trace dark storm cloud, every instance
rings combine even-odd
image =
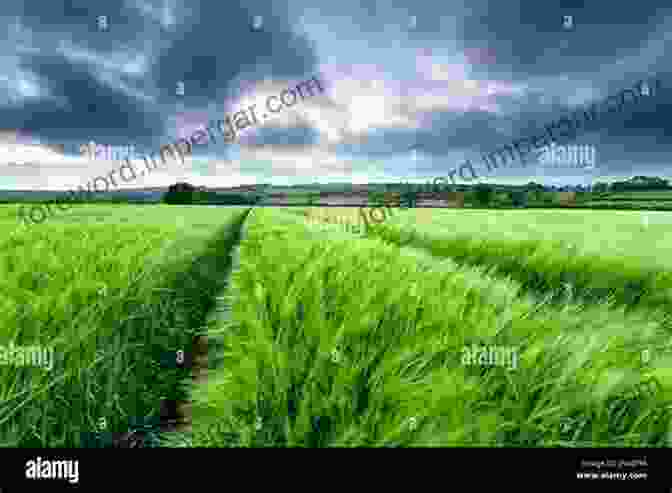
[[[223,102],[236,93],[234,84],[241,75],[248,80],[265,77],[276,78],[301,78],[313,70],[316,60],[310,45],[306,40],[292,33],[290,29],[290,21],[277,1],[261,1],[257,0],[240,5],[236,2],[223,2],[194,4],[193,13],[183,20],[185,25],[172,42],[171,46],[160,54],[153,72],[163,100],[170,103],[177,100],[175,94],[177,81],[184,81],[185,89],[184,101],[189,105],[205,104],[212,101]],[[259,30],[254,30],[252,26],[253,16],[261,16],[263,23]]]
[[[18,127],[31,134],[59,141],[78,139],[82,141],[104,135],[108,144],[125,143],[130,139],[140,139],[149,137],[162,130],[163,126],[160,115],[120,91],[102,84],[94,78],[87,65],[71,63],[63,58],[42,56],[35,56],[24,60],[23,65],[41,76],[52,95],[65,101],[64,105],[53,99],[35,102],[28,102],[21,106],[1,110],[2,115],[8,121],[17,122]]]
[[[603,137],[617,140],[632,137],[635,142],[640,138],[658,137],[659,143],[659,150],[670,152],[672,148],[672,109],[672,72],[659,72],[657,76],[661,81],[661,88],[655,97],[633,106],[632,111],[625,114],[621,120],[615,119],[610,120],[599,132]],[[648,151],[653,151],[649,146]]]
[[[653,0],[629,7],[617,5],[608,0],[539,2],[535,0],[514,0],[503,2],[488,0],[473,0],[462,7],[452,3],[416,3],[411,10],[424,24],[432,18],[448,19],[456,14],[462,18],[455,25],[456,32],[454,38],[463,50],[481,48],[494,51],[494,57],[482,66],[490,74],[507,74],[515,80],[524,80],[531,76],[581,72],[593,74],[601,61],[613,60],[628,55],[636,54],[664,14],[670,14],[672,5],[666,0]],[[424,29],[411,32],[412,39],[422,39],[441,43],[448,39],[444,30]],[[574,27],[568,31],[562,28],[563,15],[572,15]],[[564,39],[568,41],[566,48],[560,48]]]
[[[4,27],[19,23],[23,29],[23,40],[30,40],[30,52],[21,51],[12,43],[1,47],[3,55],[18,58],[17,66],[36,78],[42,89],[48,90],[47,98],[29,99],[0,108],[3,120],[27,134],[51,141],[68,142],[71,153],[74,146],[88,137],[97,138],[101,136],[109,143],[126,142],[130,139],[147,137],[162,131],[163,123],[155,108],[150,108],[117,88],[111,87],[100,80],[95,63],[69,59],[61,49],[61,41],[104,58],[111,52],[132,46],[133,42],[144,35],[146,26],[137,9],[127,8],[122,0],[103,1],[57,0],[47,3],[36,0],[28,0],[19,3],[12,13],[2,19]],[[98,31],[97,19],[99,15],[108,15],[110,28],[106,33]]]
[[[236,85],[243,76],[249,85],[263,78],[298,78],[313,70],[315,61],[313,51],[307,41],[292,34],[286,10],[275,0],[245,2],[245,8],[230,2],[199,2],[194,0],[176,5],[172,12],[175,23],[160,23],[160,17],[149,15],[139,7],[141,2],[118,0],[57,0],[53,1],[25,0],[19,8],[1,10],[7,25],[17,18],[30,34],[31,44],[39,53],[13,53],[11,47],[5,46],[2,51],[18,58],[18,65],[35,77],[49,94],[41,99],[24,99],[17,103],[0,107],[0,116],[9,124],[43,140],[66,142],[71,153],[76,145],[89,139],[113,145],[123,145],[133,141],[142,152],[163,144],[170,137],[166,122],[177,113],[176,104],[181,101],[185,110],[214,104],[223,108],[227,98],[236,95]],[[129,57],[139,54],[148,56],[148,72],[131,74],[102,65],[119,53],[128,53]],[[257,15],[263,16],[263,26],[258,32],[252,29],[252,18]],[[96,18],[107,15],[108,31],[100,31]],[[177,96],[176,91],[179,80],[185,83],[185,97]],[[72,49],[87,56],[69,56]],[[148,97],[136,97],[131,91],[138,91]],[[145,1],[154,8],[163,5]]]
[[[495,142],[504,138],[492,125],[493,116],[480,111],[475,111],[462,115],[457,115],[452,112],[436,112],[431,115],[427,128],[417,133],[416,142],[428,154],[440,156],[460,148],[478,148],[486,142]]]
[[[130,2],[122,0],[57,0],[46,2],[39,0],[23,0],[20,14],[22,23],[29,28],[37,33],[61,33],[91,49],[103,51],[111,51],[144,38],[150,35],[158,35],[159,31],[152,26]],[[97,20],[99,16],[107,16],[109,28],[106,32],[101,32],[98,28]]]
[[[495,55],[487,64],[475,64],[475,74],[506,78],[515,82],[524,82],[536,76],[568,76],[567,87],[577,84],[576,80],[588,80],[605,96],[616,93],[645,77],[660,77],[669,88],[672,80],[664,71],[669,67],[670,57],[653,55],[649,42],[669,29],[669,20],[663,16],[672,13],[669,2],[657,1],[643,3],[635,8],[617,8],[607,1],[542,3],[526,0],[510,2],[477,1],[470,4],[472,15],[465,17],[457,36],[462,48],[479,47],[491,48]],[[672,91],[666,91],[655,98],[630,107],[624,114],[605,119],[591,133],[592,138],[605,147],[622,144],[623,139],[632,139],[627,152],[643,152],[649,154],[654,150],[637,137],[655,135],[661,137],[660,145],[670,146],[669,137],[672,133],[669,115]],[[572,110],[569,105],[554,106],[551,111],[538,111],[532,101],[522,101],[522,113],[515,123],[513,134],[522,136],[532,128]],[[573,15],[574,28],[565,32],[562,27],[562,15]],[[505,136],[492,139],[483,138],[484,146],[501,144]],[[622,59],[626,60],[622,66],[615,63]]]
[[[356,156],[389,157],[409,151],[414,146],[418,143],[418,133],[404,129],[391,129],[378,129],[367,134],[364,139],[357,139],[351,142],[344,142],[333,146],[334,150],[350,155]]]

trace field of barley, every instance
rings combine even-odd
[[[356,210],[307,208],[302,210],[255,209],[246,221],[240,247],[240,261],[209,334],[219,357],[206,382],[193,389],[193,444],[210,447],[471,447],[549,447],[668,446],[672,442],[670,412],[672,402],[671,277],[665,247],[671,245],[672,215],[582,211],[533,211],[395,210],[383,221],[355,231],[347,225],[358,221]],[[516,363],[463,357],[473,347],[506,348]],[[314,227],[319,219],[330,225],[327,229]]]
[[[52,370],[0,366],[0,445],[5,446],[82,446],[82,433],[102,430],[127,432],[139,418],[154,417],[166,396],[189,403],[189,428],[158,433],[157,447],[668,447],[672,442],[672,265],[668,257],[672,239],[672,213],[623,211],[304,208],[213,208],[182,206],[96,206],[90,205],[29,229],[18,227],[12,206],[0,207],[0,224],[9,234],[2,241],[0,343],[53,345],[60,357]],[[198,335],[207,339],[207,377],[194,380],[173,359],[183,347],[187,353]]]
[[[0,242],[0,348],[37,346],[53,352],[53,367],[46,368],[5,357],[0,368],[0,447],[75,447],[111,445],[114,438],[141,424],[158,423],[162,402],[185,400],[191,380],[178,363],[214,304],[214,298],[224,287],[231,249],[247,210],[231,208],[214,209],[164,206],[111,206],[86,204],[36,225],[24,226],[18,222],[16,206],[0,206],[0,226],[5,234]],[[160,443],[158,434],[146,443]]]

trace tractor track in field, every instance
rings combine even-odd
[[[149,447],[150,434],[157,434],[177,433],[189,438],[192,428],[192,402],[189,395],[184,400],[166,399],[161,402],[158,423],[150,432],[145,431],[133,430],[123,434],[118,434],[113,441],[113,448],[145,448]],[[192,338],[191,347],[184,352],[184,361],[180,367],[189,373],[189,391],[196,386],[201,385],[207,381],[209,368],[209,344],[207,335],[197,334]],[[228,289],[231,274],[239,262],[238,255],[239,245],[244,234],[243,227],[251,209],[247,209],[236,229],[228,253],[225,272],[221,275],[225,280],[220,282],[219,290]],[[211,312],[217,309],[216,295],[211,301]],[[201,320],[196,323],[201,326],[205,324],[205,320]]]

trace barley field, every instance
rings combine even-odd
[[[37,346],[54,355],[51,368],[29,365],[8,353],[0,364],[0,447],[78,447],[105,444],[113,437],[128,431],[131,424],[157,420],[162,400],[187,396],[189,382],[184,370],[178,368],[176,354],[187,347],[210,307],[208,303],[223,287],[228,253],[245,210],[158,206],[106,206],[86,204],[38,225],[21,226],[17,219],[15,206],[0,206],[0,226],[5,233],[0,241],[0,346],[4,348]]]
[[[669,266],[662,258],[670,216],[652,216],[645,228],[638,214],[567,211],[454,211],[401,211],[357,235],[341,225],[357,219],[340,207],[321,212],[309,207],[303,210],[255,209],[246,222],[240,248],[240,266],[234,271],[218,325],[208,335],[217,343],[219,359],[207,381],[193,391],[193,444],[209,447],[609,447],[668,446],[671,440],[669,411],[672,397]],[[328,231],[317,231],[313,225],[317,217],[336,225]]]
[[[87,206],[30,229],[18,226],[13,206],[0,206],[0,224],[8,233],[2,241],[0,344],[52,346],[57,357],[52,370],[5,364],[0,367],[0,442],[3,446],[82,447],[92,432],[127,433],[141,420],[158,416],[161,401],[170,398],[189,405],[189,427],[158,432],[154,447],[668,447],[672,442],[672,265],[668,257],[672,238],[672,213],[631,211],[302,208],[233,208],[174,206]],[[189,352],[197,337],[207,340],[207,365],[201,378],[194,378],[174,357]]]

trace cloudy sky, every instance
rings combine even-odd
[[[90,141],[115,146],[134,145],[139,156],[191,133],[202,125],[254,103],[262,109],[267,98],[316,75],[325,89],[242,131],[237,143],[200,145],[184,165],[174,162],[122,187],[165,186],[181,179],[204,186],[231,186],[246,183],[421,181],[446,174],[467,159],[479,160],[480,154],[531,134],[579,105],[602,99],[647,78],[659,78],[664,86],[672,87],[672,4],[667,0],[653,0],[627,5],[604,0],[506,0],[397,1],[361,0],[245,0],[243,7],[232,0],[19,0],[0,4],[0,29],[7,37],[0,45],[0,189],[68,190],[119,167],[120,162],[82,158],[79,146]],[[577,183],[650,174],[672,178],[672,119],[663,117],[672,109],[672,90],[662,93],[609,118],[573,143],[594,147],[596,164],[592,170],[531,164],[486,173],[482,164],[474,164],[485,182]],[[572,16],[572,27],[563,26],[563,16]],[[53,149],[62,144],[65,154]]]

